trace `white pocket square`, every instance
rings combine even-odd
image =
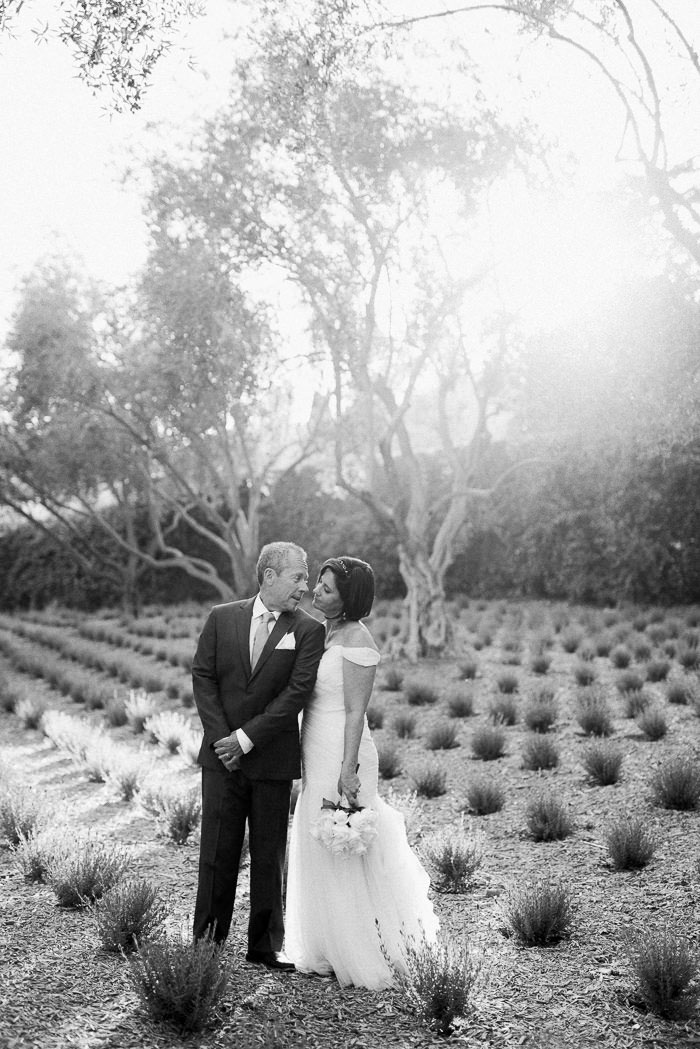
[[[296,646],[294,633],[286,633],[276,646],[275,650],[295,650]]]

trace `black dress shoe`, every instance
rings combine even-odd
[[[268,968],[288,972],[295,971],[294,963],[289,960],[282,952],[249,950],[246,956],[246,961],[263,965]]]

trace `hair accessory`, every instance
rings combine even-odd
[[[350,571],[347,566],[344,559],[342,557],[337,559],[338,563],[340,566],[346,578],[350,576]]]

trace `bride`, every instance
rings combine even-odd
[[[369,564],[352,557],[331,558],[322,564],[312,603],[326,618],[326,643],[313,696],[304,710],[302,726],[302,786],[295,810],[291,834],[286,905],[286,952],[300,971],[335,975],[340,984],[380,989],[392,984],[392,966],[405,971],[406,940],[435,939],[438,924],[428,897],[429,878],[408,844],[402,815],[378,797],[378,758],[367,724],[366,713],[380,656],[371,634],[361,620],[369,615],[374,597],[374,576]],[[365,834],[354,832],[355,840],[362,837],[361,851],[331,851],[321,827],[333,825],[334,810],[322,809],[325,800],[351,808],[363,807]]]

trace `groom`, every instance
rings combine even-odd
[[[200,636],[192,668],[194,698],[205,734],[197,761],[202,767],[202,820],[198,886],[193,929],[195,938],[209,937],[223,943],[230,929],[246,821],[248,825],[250,858],[250,907],[247,960],[287,972],[295,967],[280,953],[284,936],[282,886],[292,779],[301,776],[298,715],[312,692],[324,645],[324,626],[297,606],[308,587],[308,569],[305,551],[294,543],[276,542],[263,546],[257,564],[258,596],[213,607]]]

